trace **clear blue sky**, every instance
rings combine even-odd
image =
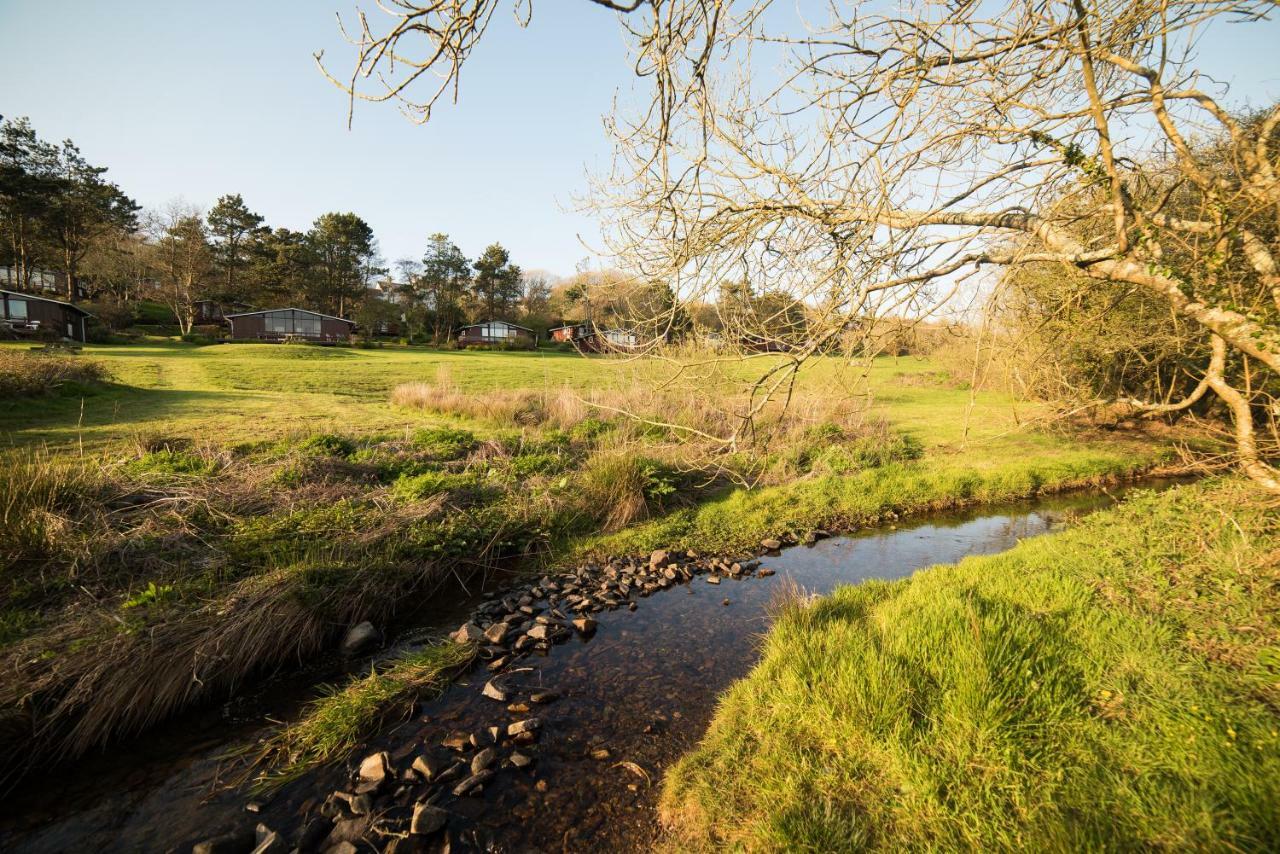
[[[354,129],[346,130],[346,99],[315,70],[311,53],[323,47],[334,68],[347,69],[352,55],[337,33],[334,11],[351,16],[354,0],[225,0],[218,2],[119,0],[0,0],[0,115],[29,117],[44,138],[71,138],[141,204],[157,207],[178,196],[206,208],[223,193],[237,192],[272,225],[304,230],[321,212],[353,210],[372,224],[387,260],[421,256],[427,234],[445,230],[472,257],[495,239],[507,246],[521,266],[569,274],[597,233],[591,221],[566,210],[585,186],[584,170],[607,166],[608,150],[600,122],[618,88],[633,85],[615,15],[578,0],[537,0],[532,27],[520,31],[506,7],[497,12],[492,30],[467,67],[459,105],[441,105],[429,126],[416,126],[391,105],[357,104]],[[1202,43],[1202,66],[1233,86],[1233,94],[1259,105],[1280,96],[1280,23],[1217,27]],[[779,5],[794,15],[791,1]]]

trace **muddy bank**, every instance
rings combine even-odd
[[[447,812],[448,831],[457,842],[500,850],[646,849],[657,831],[652,808],[663,769],[697,741],[710,718],[719,692],[755,664],[755,640],[768,626],[768,604],[786,578],[818,594],[842,583],[903,577],[921,567],[1004,550],[1021,538],[1043,533],[1070,517],[1111,503],[1109,495],[1076,495],[916,521],[898,528],[827,540],[762,559],[774,575],[714,573],[720,583],[707,583],[708,572],[646,596],[629,595],[614,609],[591,614],[599,626],[590,634],[571,629],[564,642],[512,663],[501,687],[512,695],[499,701],[481,693],[491,675],[483,666],[373,742],[363,754],[386,750],[398,778],[421,756],[430,756],[439,770],[461,760],[465,771],[440,784],[415,778],[403,784],[390,782],[369,793],[379,829],[394,834],[408,829],[415,802],[429,800]],[[189,850],[192,844],[220,833],[250,830],[260,821],[294,841],[334,791],[354,792],[350,764],[318,772],[281,791],[256,813],[245,812],[245,796],[219,787],[217,757],[230,745],[221,743],[149,779],[130,772],[127,756],[116,760],[120,767],[98,770],[91,781],[69,768],[73,788],[35,792],[5,808],[24,806],[23,816],[6,818],[0,842],[8,850]],[[453,795],[481,751],[493,746],[492,775],[465,795]],[[377,834],[371,821],[347,808],[334,814],[375,844],[386,845],[396,836]],[[491,726],[501,728],[499,745],[457,745],[459,733],[484,738]],[[512,724],[534,717],[542,722],[534,739],[507,736]],[[534,691],[554,692],[558,697],[545,705],[531,702]],[[520,769],[510,763],[516,752],[532,761]],[[533,619],[551,610],[546,600],[531,605],[542,609]],[[568,621],[577,615],[560,607]]]

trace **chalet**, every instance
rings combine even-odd
[[[629,351],[637,349],[640,344],[639,336],[632,332],[615,329],[602,329],[586,323],[561,326],[548,331],[552,341],[572,344],[579,350],[585,352],[606,352]]]
[[[457,335],[458,344],[465,347],[478,346],[504,346],[518,348],[534,349],[537,344],[536,334],[531,329],[504,321],[494,320],[466,326],[460,328]]]
[[[230,315],[251,310],[252,306],[242,302],[234,301],[223,301],[207,299],[193,301],[193,312],[196,323],[201,324],[215,324],[222,323]]]
[[[237,341],[260,341],[271,342],[302,341],[320,343],[344,343],[349,341],[355,326],[354,321],[297,308],[282,308],[226,315],[226,319],[231,327],[231,339]]]
[[[27,269],[25,277],[19,274],[19,267],[0,265],[0,288],[15,291],[36,294],[47,294],[60,297],[67,295],[67,276],[62,272],[40,269]],[[76,299],[87,297],[84,288],[77,285]]]
[[[91,317],[90,313],[77,306],[54,299],[6,290],[0,290],[0,330],[19,337],[70,339],[82,342],[86,341],[86,319]]]

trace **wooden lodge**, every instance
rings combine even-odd
[[[86,320],[93,315],[78,306],[50,298],[7,290],[0,290],[0,331],[7,336],[47,340],[52,339],[68,339],[81,342],[86,341]]]
[[[582,352],[598,353],[603,352],[632,352],[640,347],[639,337],[636,333],[615,329],[600,329],[591,324],[583,323],[566,325],[549,330],[549,335],[552,341],[560,343],[569,343]]]
[[[460,327],[457,334],[457,343],[463,347],[502,347],[526,349],[535,349],[537,344],[537,337],[532,329],[504,321],[494,320]]]
[[[349,342],[356,325],[354,321],[297,308],[282,308],[226,315],[226,319],[231,328],[231,340],[236,341],[282,342],[297,341],[331,344]]]

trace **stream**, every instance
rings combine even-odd
[[[309,774],[263,802],[257,815],[246,811],[247,796],[229,784],[236,765],[223,759],[232,748],[252,742],[270,718],[292,714],[302,693],[229,722],[225,712],[190,715],[134,743],[67,765],[47,776],[29,779],[0,801],[0,850],[24,852],[101,851],[189,851],[195,842],[262,822],[292,839],[303,820],[333,791],[350,787],[349,768],[365,754],[384,749],[401,770],[426,747],[436,749],[452,732],[479,732],[536,714],[543,723],[537,742],[518,749],[534,760],[528,768],[503,768],[478,794],[446,798],[439,804],[451,813],[449,828],[477,847],[498,851],[647,851],[660,832],[654,809],[664,770],[695,744],[711,720],[718,695],[755,665],[759,639],[769,626],[770,605],[786,582],[820,595],[842,584],[906,577],[922,567],[1005,551],[1023,539],[1045,533],[1116,501],[1127,489],[1120,488],[915,518],[902,524],[789,548],[760,560],[777,574],[725,577],[713,585],[702,575],[639,599],[635,611],[623,607],[594,614],[599,626],[589,637],[577,633],[544,655],[529,655],[504,679],[523,696],[536,689],[554,691],[559,698],[519,715],[480,693],[490,673],[481,665],[380,735],[350,761]],[[1141,488],[1164,488],[1166,481],[1145,481]]]

